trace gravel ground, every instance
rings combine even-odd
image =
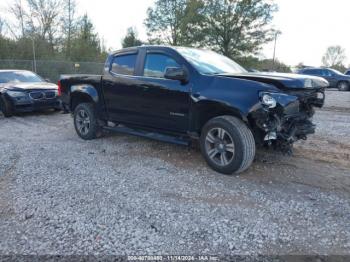
[[[350,93],[328,92],[327,107],[317,112],[315,119],[319,127],[318,133],[308,141],[297,143],[294,157],[285,157],[273,152],[259,151],[252,167],[241,176],[223,176],[208,168],[197,149],[190,149],[125,135],[115,134],[89,142],[83,141],[76,136],[70,116],[56,113],[27,114],[7,119],[0,117],[0,254],[40,254],[63,255],[93,254],[98,255],[125,254],[209,254],[274,254],[345,254],[350,255],[350,169],[349,161],[350,145]]]

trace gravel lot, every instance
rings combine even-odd
[[[88,254],[102,255],[119,254],[209,254],[350,254],[350,93],[328,91],[327,106],[318,112],[315,119],[319,127],[318,133],[308,141],[297,143],[294,157],[285,157],[273,152],[259,151],[253,166],[241,176],[223,176],[208,168],[197,149],[190,149],[125,135],[115,134],[90,142],[82,141],[75,133],[70,115],[49,112],[23,115],[7,119],[0,117],[0,254],[49,254],[53,255]]]

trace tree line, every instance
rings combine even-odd
[[[3,18],[0,18],[0,59],[33,59],[33,45],[35,48],[37,59],[41,59],[77,61],[101,62],[105,60],[106,52],[99,36],[95,31],[93,24],[88,15],[78,16],[76,12],[77,8],[75,0],[13,0],[8,8],[8,12],[13,19],[9,19],[14,22],[7,21]]]
[[[270,71],[291,72],[291,67],[276,59],[259,59],[258,55],[263,45],[273,40],[273,38],[280,32],[274,29],[271,25],[274,13],[278,10],[278,6],[272,0],[157,0],[154,6],[148,9],[145,24],[148,35],[148,41],[143,44],[161,44],[208,48],[218,52],[237,61],[247,68],[252,68],[265,71]],[[332,46],[327,49],[325,54],[322,58],[322,62],[323,66],[337,69],[343,72],[345,69],[345,62],[346,58],[344,48],[337,46]],[[137,30],[134,28],[129,28],[125,37],[122,41],[123,47],[136,46],[143,43],[137,36]],[[303,62],[296,67],[304,67]]]
[[[148,41],[141,41],[135,28],[129,28],[121,43],[123,47],[138,46],[144,44],[160,44],[206,48],[216,51],[237,61],[247,68],[253,68],[259,70],[274,70],[284,72],[290,72],[292,68],[276,59],[260,59],[259,54],[263,46],[273,40],[278,31],[272,26],[273,15],[278,11],[278,7],[273,0],[156,0],[153,7],[149,8],[144,23],[147,30]],[[7,21],[0,17],[0,59],[33,59],[33,46],[34,44],[37,59],[100,62],[104,62],[106,55],[106,51],[101,39],[95,31],[93,24],[88,15],[77,16],[77,4],[75,0],[13,0],[8,8],[8,12],[13,19]],[[342,70],[344,69],[345,53],[343,47],[335,46],[328,49],[322,60],[324,65]],[[303,66],[301,62],[299,66]]]
[[[157,0],[154,6],[148,9],[145,24],[147,31],[148,39],[147,44],[162,44],[178,46],[183,46],[207,48],[218,52],[226,56],[234,59],[243,65],[261,70],[267,70],[278,69],[285,72],[291,71],[289,67],[278,61],[272,61],[272,59],[266,59],[260,60],[257,57],[263,45],[273,40],[277,31],[271,25],[274,13],[278,10],[278,6],[272,1],[268,0]],[[133,28],[129,28],[127,33],[122,42],[123,47],[136,46],[143,42],[137,38],[137,31]]]

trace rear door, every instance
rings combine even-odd
[[[108,114],[109,120],[130,123],[137,123],[143,121],[141,104],[142,106],[143,91],[139,84],[138,77],[135,76],[136,68],[139,58],[138,51],[116,54],[111,60],[109,67],[105,67],[105,73],[103,79],[102,86],[104,94],[105,102]]]
[[[331,87],[336,87],[337,85],[337,76],[331,71],[326,69],[322,69],[321,71],[322,73],[322,77],[326,79],[330,84]]]

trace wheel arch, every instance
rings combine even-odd
[[[88,85],[75,85],[71,87],[70,100],[70,110],[73,112],[77,105],[81,103],[92,103],[97,104],[99,101],[99,96],[97,91],[94,86]]]
[[[221,102],[213,101],[201,101],[196,104],[193,114],[193,119],[196,119],[192,124],[193,129],[200,134],[202,129],[207,122],[212,119],[216,117],[227,115],[236,117],[244,122],[249,125],[248,119],[246,115],[239,109],[230,105]]]
[[[347,86],[347,90],[344,91],[349,91],[350,85],[350,81],[342,79],[343,80],[339,80],[336,85],[336,88],[340,88],[339,87],[341,83],[345,83]]]

